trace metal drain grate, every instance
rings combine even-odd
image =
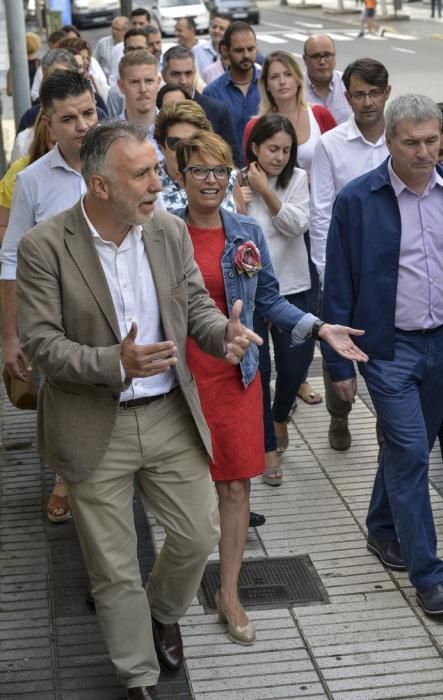
[[[239,594],[242,605],[246,608],[285,608],[312,604],[329,603],[329,598],[318,574],[308,554],[299,556],[264,559],[250,559],[243,562],[239,580]],[[207,565],[202,581],[200,601],[207,612],[215,610],[214,594],[219,585],[219,563],[211,563]]]

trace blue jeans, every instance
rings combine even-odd
[[[277,375],[276,379],[274,403],[271,410],[271,395],[270,391],[271,369],[271,363],[268,321],[254,311],[254,329],[265,341],[259,349],[259,369],[262,383],[265,442],[265,452],[276,450],[276,441],[273,422],[285,422],[288,417],[299,387],[303,380],[307,362],[312,353],[313,340],[309,339],[303,343],[291,347],[291,337],[290,332],[279,329],[274,325],[270,328],[274,347],[274,356]],[[308,311],[309,297],[309,291],[284,296],[288,302],[304,311]]]
[[[419,590],[425,591],[443,582],[443,563],[436,555],[436,537],[428,483],[429,455],[443,420],[443,326],[433,332],[426,333],[397,331],[395,337],[395,355],[393,361],[373,360],[359,367],[370,393],[384,437],[384,441],[367,516],[368,535],[383,541],[392,541],[398,538],[411,583]]]

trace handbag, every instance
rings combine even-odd
[[[38,387],[32,371],[27,373],[25,382],[11,376],[5,367],[2,375],[5,388],[10,402],[17,408],[23,410],[37,410],[37,405]]]

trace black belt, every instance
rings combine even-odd
[[[439,325],[439,326],[431,328],[418,329],[414,330],[404,330],[399,328],[395,328],[396,331],[403,334],[414,335],[423,335],[432,334],[438,331],[443,328],[443,325]]]
[[[132,409],[147,405],[153,402],[161,399],[165,399],[178,389],[177,385],[169,392],[162,394],[151,396],[140,397],[140,398],[120,402],[119,407],[123,409]]]

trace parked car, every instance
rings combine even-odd
[[[196,23],[198,32],[203,33],[208,31],[210,19],[209,11],[202,0],[155,0],[150,10],[152,18],[156,21],[163,35],[175,35],[175,24],[177,19],[184,17],[193,17]]]
[[[79,28],[97,24],[111,24],[114,17],[120,14],[120,0],[71,0],[72,23]]]
[[[211,14],[215,11],[221,12],[230,16],[232,20],[243,20],[248,22],[251,24],[260,24],[260,12],[255,0],[206,0],[206,4]]]

